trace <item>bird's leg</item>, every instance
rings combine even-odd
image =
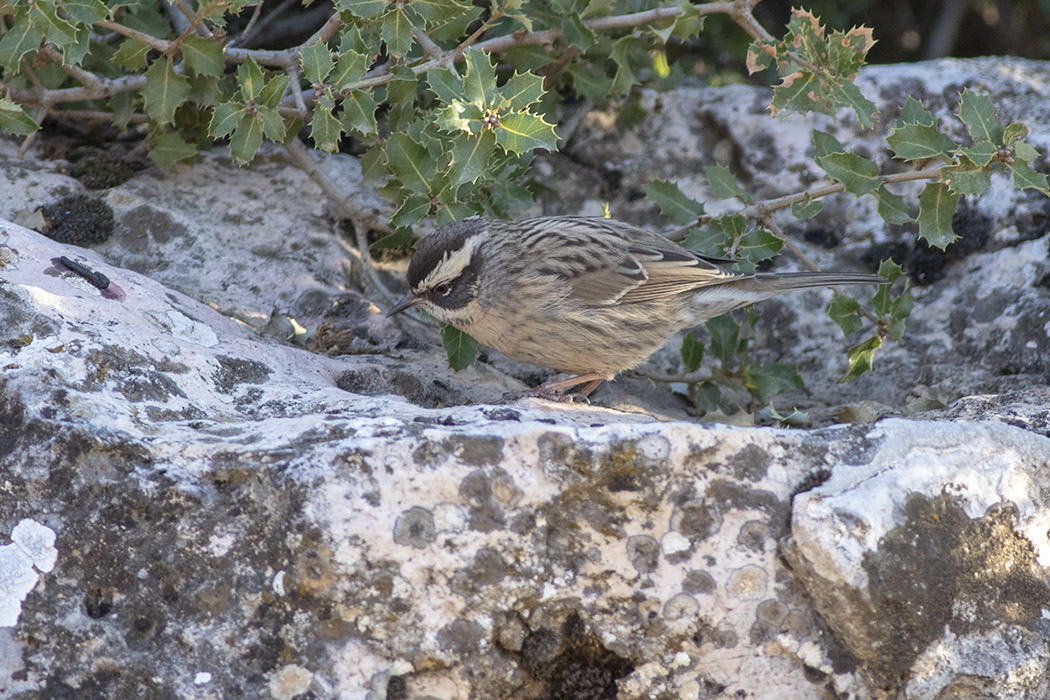
[[[605,379],[605,375],[596,372],[592,372],[575,376],[559,381],[546,383],[537,388],[537,391],[544,392],[555,392],[577,386],[581,384],[586,384],[583,388],[577,392],[571,392],[586,397],[596,389]]]

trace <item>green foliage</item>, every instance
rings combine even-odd
[[[478,342],[469,335],[444,323],[441,328],[442,343],[448,359],[449,366],[456,372],[460,371],[471,365],[477,357],[479,346]]]

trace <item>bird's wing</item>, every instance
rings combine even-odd
[[[538,272],[562,277],[570,288],[569,298],[591,306],[605,306],[654,300],[679,294],[700,287],[721,282],[739,275],[721,269],[663,237],[621,222],[587,217],[561,217],[544,220],[545,227],[556,226],[557,235],[544,236],[544,260]]]

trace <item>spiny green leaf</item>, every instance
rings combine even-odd
[[[876,274],[887,280],[886,289],[902,275],[902,266],[890,259],[886,259],[881,262]]]
[[[996,114],[996,108],[990,97],[986,95],[979,95],[966,87],[961,97],[958,116],[966,124],[975,143],[988,142],[997,145],[1002,144],[1003,128]]]
[[[468,50],[465,56],[467,65],[463,80],[463,84],[466,100],[480,107],[492,107],[497,90],[496,85],[495,68],[488,54],[478,50]]]
[[[228,102],[217,105],[213,113],[209,126],[209,134],[212,138],[219,139],[227,136],[232,133],[237,126],[244,111],[242,106],[232,102]]]
[[[436,163],[424,146],[414,141],[411,137],[404,133],[396,133],[391,135],[387,143],[386,153],[388,165],[404,186],[411,191],[420,194],[428,192],[436,170]]]
[[[470,366],[476,358],[479,346],[476,340],[467,334],[449,325],[443,325],[441,331],[443,346],[446,352],[449,367],[458,372]]]
[[[744,366],[744,386],[760,403],[766,403],[775,395],[789,391],[804,389],[804,383],[793,364],[780,362],[771,362],[767,363],[754,363]]]
[[[568,72],[572,79],[573,88],[577,95],[594,100],[604,99],[612,92],[612,79],[606,75],[604,68],[597,63],[588,61],[581,61],[573,64],[569,67]]]
[[[276,108],[265,106],[259,106],[256,111],[257,117],[261,120],[263,127],[264,135],[271,140],[278,143],[283,143],[286,139],[286,128],[285,123]]]
[[[115,64],[134,71],[138,71],[146,67],[148,63],[147,56],[152,49],[147,45],[134,39],[125,39],[110,60]]]
[[[835,137],[828,133],[818,130],[813,130],[811,134],[811,139],[815,149],[817,158],[821,158],[834,153],[845,153],[845,147]]]
[[[411,48],[413,41],[413,32],[414,26],[405,11],[399,8],[383,16],[381,24],[381,35],[387,46],[388,51],[394,56],[401,57],[406,55]]]
[[[263,136],[264,124],[256,116],[248,113],[242,113],[239,122],[230,139],[230,150],[231,156],[236,163],[243,165],[251,161],[261,145]]]
[[[539,101],[544,94],[543,83],[543,78],[528,72],[524,73],[516,73],[498,90],[503,98],[505,106],[510,109],[521,110]]]
[[[472,133],[472,126],[479,126],[480,108],[475,105],[458,102],[454,102],[443,108],[431,113],[435,115],[434,122],[438,128],[444,131]],[[472,114],[467,114],[468,107],[471,108]]]
[[[406,230],[429,213],[430,209],[430,197],[423,194],[413,194],[406,198],[401,204],[390,220],[391,225],[398,229],[404,228]],[[377,243],[382,243],[382,240]]]
[[[842,330],[845,336],[851,335],[861,328],[862,322],[857,312],[860,307],[859,302],[854,297],[836,293],[830,303],[828,310],[828,315]]]
[[[964,163],[942,167],[939,172],[939,179],[955,193],[971,195],[980,193],[989,187],[991,182],[989,173],[983,169],[972,164],[967,158]]]
[[[154,162],[163,167],[170,167],[181,161],[190,159],[197,155],[198,149],[196,145],[184,141],[178,134],[169,132],[158,136],[153,141],[152,147],[149,151],[149,156]]]
[[[412,238],[412,228],[404,227],[395,230],[395,232],[381,238],[377,241],[369,246],[369,251],[380,251],[386,249],[400,248],[408,244]],[[395,216],[390,219],[393,226],[393,220],[397,215],[395,212]]]
[[[13,26],[0,38],[0,66],[15,72],[19,71],[22,57],[38,48],[43,38],[42,32],[30,21],[28,8],[24,7],[16,14]]]
[[[63,0],[62,7],[69,15],[72,18],[79,23],[89,25],[99,21],[105,20],[109,15],[109,10],[104,2],[100,0]]]
[[[720,362],[723,368],[728,369],[734,366],[734,360],[739,339],[740,326],[728,313],[706,321],[705,325],[711,337],[710,346],[711,352]]]
[[[318,85],[322,84],[333,69],[334,63],[331,52],[323,42],[317,41],[312,44],[300,50],[300,60],[304,76],[311,84]]]
[[[877,177],[879,169],[876,163],[855,153],[833,153],[817,159],[817,163],[828,175],[842,183],[847,191],[860,196],[874,191],[879,187],[880,183]]]
[[[452,159],[450,175],[453,185],[457,185],[467,182],[475,182],[484,175],[491,156],[496,144],[496,138],[492,132],[488,131],[475,138],[466,137],[456,140],[452,149]]]
[[[54,6],[43,2],[36,2],[30,5],[30,17],[34,25],[52,42],[63,48],[76,40],[76,27],[68,21],[59,17]]]
[[[616,69],[611,89],[614,94],[623,94],[640,82],[630,66],[629,55],[630,50],[636,45],[632,37],[626,36],[614,42],[610,57],[616,65]]]
[[[28,115],[18,103],[6,98],[0,98],[0,130],[16,135],[27,135],[36,131],[39,127],[33,118]]]
[[[751,196],[739,186],[734,176],[728,166],[716,165],[705,166],[704,171],[709,190],[716,199],[724,199],[737,198],[746,203],[751,201]]]
[[[1039,151],[1029,143],[1022,141],[1016,141],[1013,146],[1013,155],[1015,159],[1020,160],[1026,163],[1039,156]]]
[[[822,200],[816,199],[811,199],[807,193],[804,199],[791,205],[791,211],[792,215],[799,219],[803,220],[812,218],[818,215],[823,210],[823,204]]]
[[[1037,190],[1049,195],[1048,186],[1047,175],[1033,170],[1025,163],[1020,161],[1016,161],[1009,166],[1012,176],[1014,188],[1023,189],[1029,188]]]
[[[746,232],[740,239],[738,254],[740,259],[754,264],[775,257],[783,245],[783,241],[764,228],[756,228]]]
[[[170,59],[162,59],[155,62],[145,73],[146,83],[142,91],[145,110],[150,117],[159,124],[172,124],[175,110],[187,99],[190,89],[187,79],[175,73]]]
[[[961,149],[964,155],[975,165],[981,167],[987,166],[998,151],[997,147],[993,144],[989,142],[979,142],[974,147]]]
[[[881,218],[888,224],[901,224],[913,221],[908,204],[903,197],[889,191],[884,184],[880,184],[875,193],[878,202],[877,210]]]
[[[1013,122],[1005,128],[1003,138],[1003,144],[1007,146],[1011,146],[1017,141],[1025,139],[1029,133],[1029,129],[1025,124],[1017,122]]]
[[[693,372],[698,369],[702,361],[705,347],[703,343],[698,341],[691,331],[684,336],[680,352],[686,372]]]
[[[221,78],[225,69],[222,46],[216,41],[195,35],[189,35],[184,40],[181,46],[182,54],[187,65],[194,74],[216,78]]]
[[[453,0],[412,0],[411,7],[426,21],[429,26],[434,26],[444,24],[458,17],[467,11],[471,6],[458,3]]]
[[[259,106],[265,106],[273,108],[277,108],[288,85],[290,78],[287,73],[281,72],[267,80],[256,101]]]
[[[919,237],[931,245],[943,250],[957,238],[952,228],[952,217],[955,210],[959,195],[953,193],[945,186],[939,183],[928,183],[921,194],[919,201]]]
[[[265,85],[265,77],[263,71],[253,58],[249,57],[237,68],[237,81],[242,97],[246,100],[254,100],[260,93]]]
[[[662,213],[674,224],[683,225],[694,223],[704,211],[703,204],[695,201],[683,194],[675,183],[654,179],[643,185],[643,190],[649,200],[658,205]]]
[[[958,145],[950,138],[939,131],[936,127],[918,124],[903,124],[896,127],[893,132],[886,140],[896,156],[904,160],[917,160],[943,156],[950,159],[952,153],[958,149]]]
[[[880,347],[882,342],[878,336],[873,336],[864,342],[850,348],[847,353],[849,366],[846,374],[840,379],[838,383],[846,383],[853,380],[872,369],[874,351]]]
[[[835,106],[843,105],[853,108],[860,124],[866,128],[874,127],[874,117],[878,110],[873,102],[864,97],[858,86],[849,80],[844,80],[829,92]]]
[[[594,44],[596,40],[594,32],[583,23],[578,14],[573,11],[562,17],[561,27],[563,37],[571,46],[584,52]]]
[[[369,90],[354,90],[345,96],[342,105],[342,113],[351,128],[366,136],[377,133],[377,123],[374,115],[378,106]]]
[[[317,148],[329,153],[334,153],[338,151],[339,142],[343,132],[343,125],[334,115],[332,111],[333,104],[330,98],[319,102],[313,111],[313,117],[311,123],[311,136]]]
[[[344,11],[348,11],[355,15],[364,19],[370,19],[378,16],[386,12],[392,6],[385,0],[337,0],[336,4],[339,10]]]
[[[334,70],[331,76],[331,82],[338,89],[342,90],[353,84],[360,82],[366,73],[368,60],[365,54],[351,50],[346,50],[338,56]]]
[[[732,412],[730,405],[721,395],[721,390],[718,385],[712,382],[704,382],[697,389],[695,393],[695,402],[697,409],[709,413],[720,412],[727,415]]]
[[[905,104],[902,108],[897,125],[899,127],[907,124],[929,126],[933,126],[935,122],[933,115],[914,97],[909,96]]]
[[[505,150],[519,154],[537,149],[556,150],[558,138],[553,125],[546,122],[541,116],[526,112],[517,112],[500,117],[500,122],[496,132],[497,141]]]
[[[462,79],[450,70],[446,68],[431,68],[426,72],[429,89],[434,92],[440,101],[449,105],[465,99]]]

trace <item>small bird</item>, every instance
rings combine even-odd
[[[415,305],[509,357],[576,375],[540,386],[540,390],[556,391],[584,385],[577,393],[587,396],[602,382],[642,363],[678,331],[697,326],[706,320],[788,290],[844,284],[884,284],[884,278],[868,274],[827,272],[745,273],[720,269],[715,263],[731,262],[694,253],[660,235],[629,224],[605,218],[568,216],[536,218],[515,222],[475,217],[451,223],[424,238],[412,255],[407,274],[410,292],[386,313],[390,317]]]

